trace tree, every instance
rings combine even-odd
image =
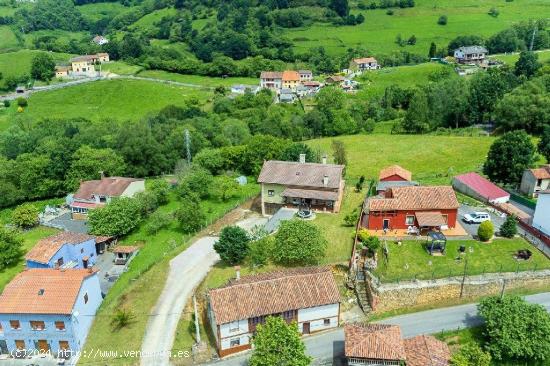
[[[222,229],[219,239],[214,245],[215,250],[223,261],[230,265],[240,264],[246,257],[248,255],[250,238],[245,230],[237,226],[227,226]]]
[[[140,222],[142,218],[141,213],[141,205],[137,199],[125,197],[114,199],[104,207],[90,210],[88,214],[88,224],[90,228],[90,233],[95,235],[114,236],[120,236],[125,235],[132,231]]]
[[[437,52],[437,47],[435,43],[433,42],[431,42],[429,52],[429,58],[434,58],[436,56]]]
[[[187,198],[181,201],[179,208],[175,211],[175,216],[178,221],[183,232],[188,233],[192,233],[197,231],[201,229],[206,222],[206,217],[199,203],[196,201]]]
[[[491,366],[491,355],[483,350],[475,343],[469,343],[462,346],[458,352],[453,354],[451,360],[451,366]]]
[[[14,264],[18,261],[22,254],[22,249],[23,241],[21,237],[17,234],[15,230],[8,229],[0,226],[0,271]]]
[[[505,221],[501,226],[499,231],[501,236],[508,238],[513,238],[517,233],[517,220],[516,216],[512,215],[508,215]]]
[[[271,236],[267,236],[250,243],[249,248],[249,254],[250,260],[253,266],[263,266],[267,264],[272,252],[274,244],[274,238]]]
[[[306,154],[306,162],[318,162],[319,158],[317,154],[307,145],[298,141],[297,143],[294,143],[284,150],[281,157],[282,161],[290,161],[294,162],[298,161],[301,154]]]
[[[145,227],[145,231],[150,235],[157,234],[161,230],[169,226],[172,221],[173,217],[171,214],[157,211],[152,213],[148,219]]]
[[[550,125],[549,125],[544,128],[544,130],[540,140],[538,144],[538,149],[539,153],[543,155],[550,164]]]
[[[346,166],[347,162],[347,155],[344,143],[340,140],[332,140],[331,144],[333,155],[334,162],[337,164]]]
[[[448,19],[447,15],[441,15],[438,20],[437,24],[442,25],[446,25],[448,23]]]
[[[39,221],[39,214],[38,210],[34,205],[30,204],[23,204],[14,209],[12,216],[12,220],[13,224],[19,227],[24,228],[29,228],[37,225]]]
[[[281,264],[294,266],[301,265],[316,264],[321,259],[325,252],[327,245],[326,241],[318,227],[307,221],[296,219],[282,222],[280,227],[275,237],[275,246],[273,250],[273,257],[274,261]]]
[[[157,179],[152,181],[149,185],[148,190],[154,194],[159,205],[166,205],[169,201],[169,197],[170,187],[168,183],[165,179]]]
[[[44,81],[48,81],[52,79],[55,75],[55,62],[50,54],[40,52],[33,57],[31,65],[31,76],[35,79]]]
[[[490,116],[498,102],[502,97],[514,87],[517,81],[515,76],[505,70],[495,69],[489,69],[486,73],[476,73],[469,82],[469,99],[471,122],[479,123],[483,123],[486,116]]]
[[[231,177],[225,175],[218,178],[215,182],[213,190],[215,195],[222,201],[224,202],[233,197],[237,193],[239,189],[239,185],[235,179]]]
[[[288,324],[280,317],[267,317],[265,324],[259,324],[257,328],[256,334],[253,339],[253,351],[249,363],[250,366],[306,366],[310,365],[312,359],[305,354],[305,346],[301,339],[297,324],[295,322]]]
[[[514,131],[506,133],[492,143],[488,155],[482,171],[493,181],[505,184],[516,185],[521,181],[522,175],[524,170],[531,167],[535,160],[535,147],[531,140],[530,136],[524,131]]]
[[[477,235],[478,233],[479,240],[484,242],[488,241],[493,238],[494,232],[494,227],[491,221],[488,220],[483,222],[479,225]]]
[[[344,17],[348,16],[349,12],[349,7],[348,0],[331,0],[330,5],[329,7],[337,13],[340,17]]]
[[[517,76],[525,75],[528,79],[533,76],[542,65],[538,60],[538,55],[531,51],[522,51],[517,62],[516,62],[514,71]]]
[[[543,306],[529,303],[519,296],[504,296],[503,298],[497,297],[492,297],[481,300],[478,306],[479,313],[485,321],[484,334],[488,341],[485,347],[495,360],[520,360],[524,361],[547,360],[550,356],[550,319],[550,315]]]
[[[214,179],[210,172],[203,168],[199,166],[198,168],[194,168],[189,172],[185,175],[184,175],[179,184],[177,190],[180,196],[184,196],[186,192],[193,192],[197,194],[201,198],[207,198],[210,193],[210,189],[214,181]]]
[[[415,45],[417,41],[417,39],[415,35],[411,35],[407,42],[408,45]]]
[[[80,181],[98,179],[102,173],[107,176],[118,176],[123,175],[126,169],[126,165],[123,158],[112,149],[108,148],[98,149],[85,145],[76,150],[72,157],[72,162],[67,173],[67,188],[70,190],[77,188]]]
[[[411,133],[421,133],[428,132],[430,129],[428,118],[428,103],[426,95],[422,90],[417,89],[414,94],[410,102],[409,107],[407,111],[403,120],[403,128],[406,132]]]
[[[28,106],[28,102],[26,98],[22,97],[18,97],[16,100],[18,106],[22,108],[24,108]]]

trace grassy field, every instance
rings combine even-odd
[[[353,9],[352,13],[362,13],[365,17],[365,23],[355,26],[334,26],[330,24],[316,24],[310,27],[286,30],[285,35],[294,41],[298,52],[305,51],[311,47],[324,46],[330,54],[344,54],[349,47],[362,46],[374,54],[386,54],[399,49],[427,55],[431,41],[436,43],[438,48],[447,47],[449,41],[460,35],[479,35],[488,37],[521,20],[544,18],[550,10],[550,4],[545,0],[518,0],[511,2],[500,0],[440,0],[436,2],[432,0],[417,0],[414,8],[403,9],[395,8],[393,16],[386,15],[386,9],[366,10]],[[394,40],[399,33],[407,40],[413,34],[418,38],[415,46],[399,47]],[[444,26],[436,24],[440,15],[448,15],[448,24]],[[486,14],[493,6],[500,11],[500,15],[495,18]]]
[[[182,233],[176,222],[172,222],[169,226],[155,235],[148,235],[144,229],[147,222],[143,222],[139,229],[122,240],[122,244],[137,245],[141,247],[140,252],[131,263],[127,272],[122,275],[109,292],[103,302],[88,337],[84,350],[100,349],[105,350],[140,350],[145,328],[151,311],[163,288],[169,265],[169,260],[186,248],[190,242],[190,237]],[[252,183],[240,188],[236,196],[224,202],[214,198],[201,202],[209,222],[216,220],[245,199],[257,194],[259,189],[257,185]],[[113,330],[111,323],[113,313],[120,308],[130,309],[136,317],[129,326],[117,331]],[[108,365],[135,365],[138,359],[130,357],[124,357],[116,359],[109,358]],[[179,205],[175,195],[171,195],[170,203],[158,209],[163,212],[173,212]],[[78,364],[96,363],[102,360],[81,358]]]
[[[513,65],[518,61],[519,57],[519,53],[515,53],[511,54],[502,54],[490,56],[490,58],[493,58],[501,61],[507,64],[512,65]],[[543,50],[541,51],[536,51],[538,58],[539,62],[544,63],[550,62],[550,50]]]
[[[168,16],[173,16],[177,14],[177,10],[171,7],[170,8],[166,8],[154,11],[144,16],[130,26],[129,28],[133,30],[149,31],[157,29],[155,23],[159,22],[163,17]]]
[[[201,85],[211,87],[216,87],[222,85],[228,87],[232,85],[238,84],[255,85],[259,84],[259,79],[244,77],[230,77],[226,78],[195,75],[184,75],[158,70],[147,70],[139,72],[139,76],[181,82]]]
[[[517,250],[530,248],[531,244],[521,238],[515,239],[496,239],[490,244],[472,240],[451,240],[447,242],[446,254],[442,256],[430,256],[424,247],[425,239],[417,241],[404,241],[400,247],[392,241],[388,239],[389,260],[387,264],[380,260],[379,266],[374,273],[384,282],[393,282],[401,280],[442,278],[452,276],[460,276],[466,271],[467,275],[477,275],[487,273],[540,270],[550,268],[550,260],[537,250],[533,250],[533,256],[527,261],[518,261],[513,257]],[[458,251],[460,245],[466,245],[466,253],[463,258],[457,261]],[[382,251],[379,258],[383,258]]]
[[[97,21],[104,17],[109,17],[114,16],[123,12],[130,8],[126,7],[119,2],[102,2],[100,3],[92,3],[78,6],[78,8],[85,19],[92,22]]]
[[[111,72],[120,75],[134,75],[142,70],[142,66],[132,65],[128,64],[122,61],[112,61],[101,65],[102,72]]]
[[[24,74],[30,74],[31,63],[34,56],[38,53],[45,51],[25,50],[21,50],[16,52],[2,53],[0,55],[0,71],[5,76],[20,76]],[[67,62],[72,55],[52,52],[48,54],[51,54],[55,61],[60,63]]]
[[[5,52],[19,47],[19,43],[15,35],[12,30],[9,26],[3,25],[4,26],[0,26],[0,52]]]
[[[23,45],[27,48],[34,48],[34,40],[40,37],[45,36],[54,36],[58,42],[66,44],[71,40],[75,40],[79,41],[83,39],[87,38],[91,40],[90,34],[86,32],[75,32],[60,30],[41,30],[39,31],[35,31],[24,35],[25,44]]]

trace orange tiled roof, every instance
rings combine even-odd
[[[347,357],[382,360],[405,360],[406,356],[401,337],[401,331],[399,326],[382,324],[370,324],[366,325],[358,324],[349,324],[344,327],[345,337],[345,356]]]
[[[367,207],[369,211],[409,210],[430,210],[453,209],[457,209],[459,206],[454,190],[451,186],[411,186],[409,187],[396,187],[390,188],[387,192],[388,196],[385,198],[369,198],[367,201]]]
[[[550,166],[547,166],[543,167],[534,169],[530,169],[531,172],[536,179],[550,179]]]
[[[139,248],[136,246],[116,246],[113,250],[114,253],[131,253],[137,250]]]
[[[436,339],[432,336],[423,335],[403,340],[406,353],[407,366],[448,366],[451,355],[447,344]]]
[[[300,75],[297,71],[291,70],[287,70],[283,72],[282,76],[282,80],[285,81],[300,81]]]
[[[75,302],[81,287],[83,281],[96,273],[85,269],[56,270],[52,269],[30,269],[20,273],[5,287],[3,292],[0,296],[0,313],[5,314],[71,314]]]
[[[26,260],[47,264],[54,254],[58,252],[64,244],[79,244],[92,239],[96,237],[86,234],[70,232],[61,232],[61,233],[41,239],[37,243],[27,254],[25,257]]]
[[[209,291],[210,302],[217,324],[222,324],[243,319],[280,313],[286,311],[338,303],[340,302],[340,294],[330,268],[324,267],[310,267],[255,275],[243,277],[239,280],[230,282],[227,286]]]
[[[74,195],[74,199],[83,199],[88,200],[92,199],[92,195],[95,194],[114,197],[122,195],[131,183],[144,180],[140,179],[123,177],[107,177],[100,180],[93,180],[81,182],[78,191]]]
[[[411,181],[412,177],[412,173],[398,165],[393,165],[388,167],[381,170],[379,174],[379,180],[382,180],[388,177],[395,175],[397,175],[408,181]]]

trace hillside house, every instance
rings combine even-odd
[[[100,35],[96,35],[92,40],[93,43],[100,46],[104,45],[109,43],[109,40],[106,38]]]
[[[85,234],[69,232],[63,232],[52,236],[41,239],[37,243],[25,256],[27,268],[74,268],[79,269],[91,267],[96,263],[98,253],[96,247],[99,243],[107,241],[110,238],[104,237],[97,237]]]
[[[281,89],[283,84],[282,81],[283,73],[281,72],[263,71],[260,76],[260,87],[270,89],[277,90]]]
[[[303,84],[305,82],[311,81],[313,78],[313,74],[311,70],[298,70],[298,71],[300,78],[300,82]]]
[[[68,78],[70,75],[71,68],[67,66],[56,66],[55,69],[55,77],[58,78]]]
[[[115,255],[114,263],[118,265],[125,265],[132,257],[138,250],[138,247],[134,246],[123,246],[119,245],[119,246],[114,247],[113,252]]]
[[[379,174],[379,181],[376,188],[377,194],[383,195],[386,190],[393,187],[397,187],[418,186],[418,182],[412,181],[412,173],[398,165],[393,165],[388,167],[381,170]]]
[[[24,350],[38,350],[44,352],[50,352],[55,356],[69,358],[72,352],[80,350],[84,344],[89,330],[94,320],[96,312],[102,301],[100,283],[97,274],[90,269],[71,269],[63,270],[41,269],[29,269],[20,273],[5,287],[3,292],[0,296],[0,349],[6,351],[15,356],[25,357]]]
[[[70,74],[73,76],[79,76],[94,77],[98,76],[98,72],[95,69],[95,65],[102,63],[109,62],[109,55],[106,53],[96,53],[98,54],[78,56],[70,59],[71,67]]]
[[[251,339],[255,332],[258,324],[263,324],[268,316],[279,316],[289,323],[295,321],[301,334],[307,334],[338,327],[340,310],[340,294],[330,268],[319,268],[309,267],[248,276],[241,278],[237,273],[237,278],[224,287],[211,290],[208,295],[208,314],[213,333],[215,337],[219,355],[222,357],[251,348]]]
[[[408,366],[445,366],[449,365],[451,354],[447,345],[432,336],[423,335],[403,340],[400,327],[395,325],[381,324],[348,324],[344,327],[345,339],[344,353],[349,366],[369,366],[394,365],[398,366],[406,364]]]
[[[530,197],[537,197],[540,192],[545,190],[550,189],[550,164],[534,169],[528,169],[523,172],[520,188],[521,193]]]
[[[444,230],[456,227],[457,213],[459,205],[454,190],[449,186],[411,186],[407,187],[397,187],[389,188],[382,197],[368,197],[364,204],[364,213],[362,219],[362,226],[370,230],[388,230],[416,228],[430,230]]]
[[[330,85],[335,85],[340,86],[346,81],[345,77],[338,75],[334,75],[327,77],[325,80],[325,84]]]
[[[541,191],[539,193],[534,215],[533,218],[532,226],[546,234],[550,236],[550,188],[549,190]]]
[[[300,74],[296,71],[291,70],[287,70],[283,72],[282,77],[282,88],[287,88],[291,90],[295,91],[298,86],[301,85],[301,79]]]
[[[345,182],[342,177],[344,165],[327,164],[325,157],[322,164],[305,162],[305,154],[301,154],[299,162],[275,161],[265,161],[257,181],[261,184],[261,202],[263,215],[275,213],[280,207],[307,207],[313,210],[333,212],[338,212],[342,200]]]
[[[377,61],[374,57],[365,57],[363,58],[356,58],[351,60],[350,62],[349,69],[353,71],[360,72],[379,69],[380,67]]]
[[[452,185],[455,190],[481,201],[499,204],[508,202],[510,198],[510,194],[487,179],[474,172],[464,174],[453,177]]]
[[[485,47],[481,46],[465,46],[459,48],[454,51],[454,56],[458,63],[464,64],[471,63],[480,63],[484,61],[488,51]]]
[[[145,191],[145,180],[132,178],[120,177],[103,177],[99,180],[94,180],[81,182],[78,190],[70,199],[70,203],[73,219],[85,219],[89,210],[97,207],[101,207],[110,202],[112,198],[121,197],[132,197],[137,193]]]

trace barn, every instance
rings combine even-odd
[[[468,173],[456,176],[453,180],[452,185],[455,190],[469,196],[482,201],[498,204],[508,202],[510,198],[510,194],[487,179],[474,172]]]

